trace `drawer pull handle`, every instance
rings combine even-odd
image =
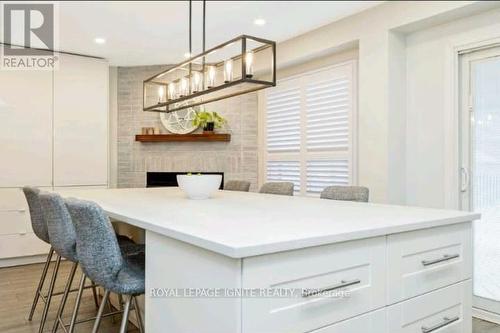
[[[302,297],[309,297],[338,289],[350,286],[361,283],[361,280],[357,279],[353,280],[347,281],[342,280],[339,284],[322,289],[318,289],[306,290],[302,292]]]
[[[433,265],[439,263],[460,257],[460,255],[458,254],[454,254],[452,255],[445,255],[441,258],[430,260],[426,260],[422,261],[422,265],[425,266]]]
[[[439,329],[448,325],[459,320],[460,318],[457,316],[452,318],[445,317],[444,316],[443,321],[433,326],[429,327],[422,326],[421,330],[422,332],[423,333],[429,333]]]

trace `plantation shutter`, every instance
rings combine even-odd
[[[279,81],[276,87],[268,89],[265,94],[264,139],[265,143],[264,160],[264,181],[288,181],[294,183],[296,194],[318,196],[325,187],[333,185],[347,185],[355,183],[354,162],[354,138],[355,124],[354,120],[355,97],[355,61],[342,64]]]

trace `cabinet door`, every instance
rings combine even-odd
[[[61,55],[58,69],[54,73],[54,186],[107,185],[108,162],[108,65],[105,61],[96,59],[69,55]]]
[[[26,185],[39,186],[52,186],[52,94],[53,90],[52,85],[53,71],[32,70],[34,71],[0,71],[0,187],[17,187]]]

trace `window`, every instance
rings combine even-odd
[[[338,65],[306,73],[279,81],[276,87],[268,89],[263,93],[263,137],[262,165],[263,181],[287,181],[295,183],[295,194],[317,196],[325,187],[333,185],[347,185],[355,183],[355,142],[354,138],[355,126],[356,89],[355,76],[356,65],[355,60]]]

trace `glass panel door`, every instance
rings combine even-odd
[[[462,207],[482,214],[481,220],[474,223],[474,285],[475,306],[484,310],[500,314],[500,56],[500,49],[490,49],[485,51],[480,51],[463,56],[462,67],[462,92],[463,96],[462,135],[463,158],[462,179]]]

